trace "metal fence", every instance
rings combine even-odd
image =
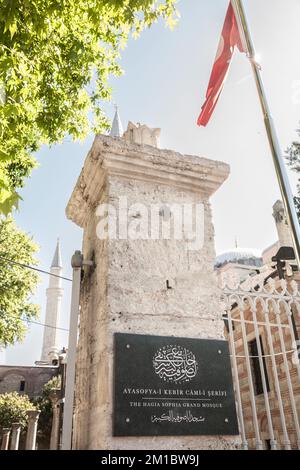
[[[300,401],[300,374],[299,351],[300,315],[300,295],[298,284],[294,281],[277,280],[269,279],[267,283],[262,278],[260,282],[250,279],[242,284],[236,282],[222,286],[224,307],[224,320],[230,348],[232,369],[241,437],[244,449],[300,449],[300,430],[299,423]]]

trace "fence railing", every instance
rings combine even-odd
[[[244,449],[300,449],[300,431],[299,422],[300,400],[300,373],[299,350],[300,316],[300,295],[298,285],[295,281],[276,280],[270,279],[266,284],[263,277],[250,279],[241,284],[238,279],[233,279],[222,286],[222,299],[224,307],[224,320],[230,348],[231,360],[240,430]]]

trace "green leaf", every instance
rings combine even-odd
[[[0,212],[6,216],[6,217],[10,214],[12,213],[13,209],[18,209],[19,205],[19,202],[21,198],[16,192],[10,193],[11,192],[5,190],[1,190],[0,193]]]
[[[0,193],[0,214],[8,214],[16,205],[16,199],[12,196],[14,191],[23,186],[35,165],[34,154],[42,145],[60,142],[68,135],[73,139],[82,139],[95,130],[105,132],[107,128],[107,120],[103,115],[103,103],[111,98],[110,78],[121,74],[119,60],[121,51],[125,46],[131,33],[136,37],[161,17],[173,28],[175,21],[175,0],[80,0],[73,1],[44,0],[3,0],[0,4],[0,81],[5,92],[0,102],[0,191],[5,177],[5,189],[11,195]]]
[[[2,149],[0,149],[0,159],[1,161],[5,161],[11,159],[11,155],[10,155]]]
[[[20,395],[16,392],[0,394],[0,426],[3,428],[11,428],[12,424],[17,422],[20,423],[22,428],[25,428],[27,424],[27,411],[37,409],[35,405],[30,401],[27,395]]]
[[[11,40],[15,34],[17,30],[17,25],[16,21],[14,22],[13,23],[9,25],[9,29],[11,37]]]
[[[13,344],[18,341],[22,341],[27,329],[25,321],[29,320],[37,315],[38,309],[30,300],[35,290],[39,278],[36,272],[8,262],[7,259],[23,264],[31,265],[35,265],[37,262],[34,255],[37,250],[37,246],[27,234],[19,230],[10,217],[0,219],[0,269],[1,273],[0,280],[0,344],[4,345]]]

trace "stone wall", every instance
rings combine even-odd
[[[238,440],[231,437],[160,437],[120,438],[112,437],[113,389],[113,332],[119,332],[199,338],[223,338],[223,326],[213,265],[215,257],[214,238],[209,197],[229,175],[228,165],[197,157],[183,156],[177,153],[128,143],[121,140],[98,136],[87,159],[67,209],[67,216],[84,228],[83,247],[84,259],[95,259],[96,269],[86,271],[82,282],[81,299],[80,326],[76,374],[75,409],[73,440],[74,449],[220,449],[236,447]],[[127,197],[128,205],[139,203],[149,207],[151,203],[161,205],[162,209],[169,203],[185,203],[204,204],[204,246],[194,251],[187,250],[188,240],[100,240],[96,234],[99,218],[96,214],[96,208],[100,202],[116,204],[120,195]],[[141,214],[138,208],[130,213],[130,220],[139,220]]]
[[[52,378],[58,374],[58,367],[38,367],[16,366],[0,366],[0,394],[15,392],[28,395],[31,399],[40,396],[44,385]],[[25,382],[23,391],[20,390],[22,381]]]

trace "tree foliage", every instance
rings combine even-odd
[[[108,124],[101,107],[103,100],[109,99],[111,91],[108,84],[108,78],[112,75],[119,75],[121,71],[118,61],[120,51],[125,45],[130,34],[136,36],[144,29],[163,16],[171,27],[176,20],[175,0],[0,0],[0,210],[6,214],[18,203],[16,189],[22,186],[25,178],[29,175],[35,164],[33,154],[43,143],[50,144],[61,141],[67,134],[76,139],[85,137],[90,131],[96,132],[103,131]]]
[[[60,389],[61,385],[61,376],[56,376],[51,379],[43,386],[42,395],[34,400],[35,405],[41,412],[39,418],[39,424],[38,429],[39,433],[39,437],[45,440],[49,437],[51,433],[52,423],[52,406],[51,402],[50,397],[51,390],[56,389]]]
[[[34,291],[39,278],[36,272],[11,263],[4,259],[7,259],[28,265],[32,265],[37,264],[34,254],[37,250],[37,246],[27,234],[19,230],[10,218],[0,220],[0,344],[5,345],[12,344],[23,339],[27,326],[24,321],[34,318],[38,312],[38,307],[31,302],[30,298]]]
[[[6,427],[10,428],[13,423],[20,423],[23,429],[27,424],[27,411],[36,409],[35,405],[31,403],[27,395],[19,395],[16,391],[11,393],[1,394],[0,397],[0,426],[4,428]]]
[[[291,146],[287,149],[288,156],[287,157],[288,164],[291,168],[291,169],[297,173],[300,173],[300,142],[298,141],[294,141]],[[298,216],[299,220],[300,218],[300,183],[298,183],[297,188],[299,196],[295,197],[294,200],[296,209]],[[297,133],[300,138],[300,129],[299,130],[298,128]]]

